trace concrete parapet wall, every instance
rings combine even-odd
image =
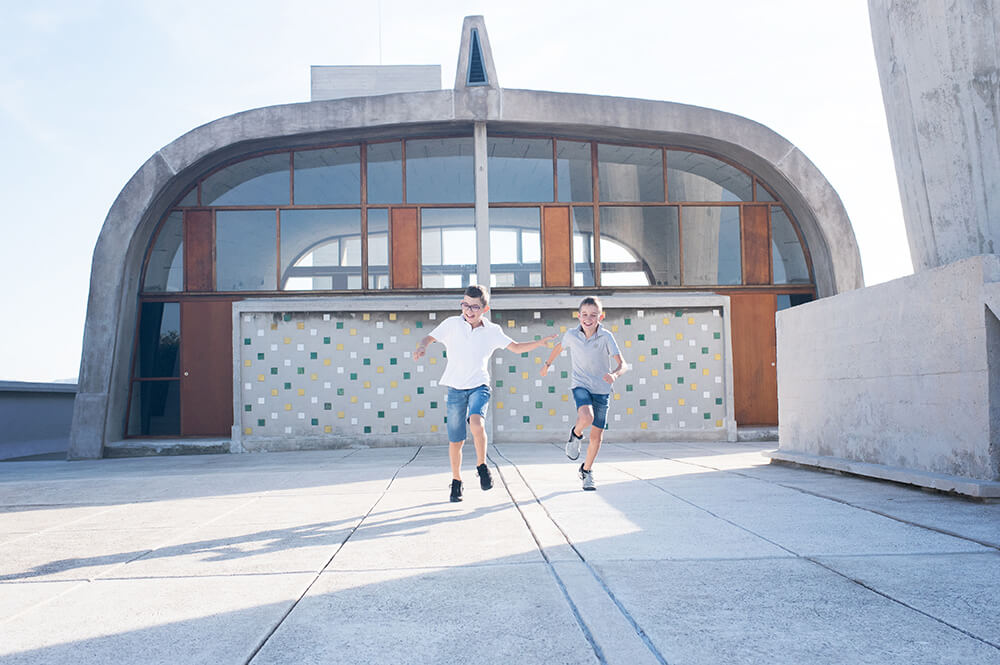
[[[930,485],[928,473],[992,483],[1000,481],[1000,435],[996,411],[1000,393],[990,380],[1000,359],[1000,324],[988,305],[1000,280],[1000,257],[986,254],[873,287],[845,293],[777,313],[777,364],[780,448],[775,458],[842,469],[844,460],[910,472],[910,482],[944,489],[939,477]],[[817,458],[806,462],[802,455]],[[851,471],[876,476],[869,471]]]
[[[67,452],[76,391],[76,384],[14,382],[2,381],[0,385],[0,428],[0,460],[44,454]]]

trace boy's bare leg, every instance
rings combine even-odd
[[[575,434],[582,437],[583,434],[586,428],[592,424],[594,419],[594,414],[592,406],[588,405],[583,405],[578,408],[578,415],[576,423],[573,430]]]
[[[589,471],[592,467],[601,446],[604,430],[595,426],[591,428],[589,440],[589,444],[583,468]]]
[[[449,456],[453,478],[456,480],[461,480],[462,448],[464,444],[464,441],[460,442],[449,442]]]
[[[487,437],[482,416],[475,414],[470,416],[469,423],[469,428],[471,431],[477,459],[477,466],[485,464],[486,460],[487,442]]]

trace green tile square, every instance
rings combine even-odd
[[[645,335],[641,333],[639,335],[638,333],[637,339],[640,341],[644,341],[645,339]]]
[[[431,401],[430,404],[430,408],[432,409],[436,409],[438,406],[438,402],[436,401]]]
[[[304,367],[298,367],[297,370],[297,374],[304,374]]]
[[[645,399],[640,399],[640,406],[644,407],[647,406],[647,400]]]
[[[715,400],[715,404],[717,405],[721,405],[723,400],[721,399],[723,398],[716,398]]]
[[[523,352],[521,355],[522,358],[527,358],[529,354],[527,353],[529,352]]]
[[[336,323],[336,329],[341,330],[343,329],[343,322],[339,321],[337,322]]]
[[[312,418],[311,421],[311,425],[314,426],[318,426],[319,424],[319,420],[316,418]]]
[[[625,318],[624,321],[624,325],[626,326],[630,326],[631,324],[631,319],[629,318]]]
[[[343,396],[344,394],[344,389],[342,388],[337,388],[337,395],[339,396]]]
[[[377,351],[378,350],[383,350],[384,346],[383,343],[380,342],[376,344]]]
[[[252,341],[251,338],[244,338],[244,345],[251,345]]]
[[[265,354],[262,352],[257,354],[257,359],[260,360],[264,360],[265,358]]]
[[[316,352],[310,352],[310,359],[314,359],[312,360],[318,359],[318,353]]]
[[[326,410],[332,410],[332,403],[328,402],[325,402],[323,407],[325,411]]]
[[[658,355],[658,348],[656,347],[652,347],[650,350],[650,354],[653,355]]]
[[[522,421],[524,423],[529,423],[530,421],[530,417],[528,416],[523,416]]]
[[[547,320],[546,322],[546,326],[549,327],[553,327],[554,325],[554,320]]]
[[[631,384],[627,384],[626,387],[626,392],[632,392],[633,390],[633,385]]]
[[[405,380],[409,380],[411,377],[411,373],[409,372],[404,372],[403,375],[403,379]]]
[[[385,417],[385,412],[383,411],[378,411],[377,413],[377,417],[380,418],[380,419]]]
[[[683,316],[683,311],[675,311],[675,317],[677,317],[678,318]]]
[[[390,358],[390,365],[397,365],[397,358]]]
[[[447,358],[447,351],[445,350],[442,351],[442,356],[443,358]]]
[[[696,369],[697,367],[697,363],[695,362],[690,362],[689,364],[689,368],[692,369]]]
[[[684,377],[680,376],[678,378],[677,376],[676,383],[679,384],[683,384],[684,382]]]
[[[709,352],[709,351],[708,347],[702,347],[701,349],[701,353],[704,354],[708,354]]]
[[[423,322],[418,320],[415,324],[415,327],[419,329],[423,328]],[[396,429],[392,430],[395,431],[395,430]]]
[[[538,409],[542,408],[542,402],[540,401],[536,401],[535,404],[535,408]]]
[[[373,431],[372,430],[371,426],[364,426],[364,430],[363,430],[365,434],[369,434]]]
[[[660,415],[659,413],[656,413],[652,414],[652,420],[655,421],[659,421],[660,417]]]
[[[705,412],[704,414],[704,418],[705,420],[709,420],[711,419],[711,415],[709,412]]]
[[[328,345],[331,343],[331,338],[327,336],[323,338],[323,344]]]
[[[285,382],[284,385],[284,389],[286,390],[290,390],[291,388],[291,383],[289,382]]]
[[[424,394],[424,389],[421,385],[420,387],[417,387],[417,394]]]
[[[516,373],[516,366],[512,365],[508,367],[508,372],[514,374],[512,373]]]
[[[369,358],[364,358],[363,361],[363,365],[366,366],[370,366],[371,364],[371,359]]]
[[[244,404],[244,409],[247,413],[248,412],[252,411],[252,407],[250,404],[246,404],[245,406]]]
[[[266,423],[266,420],[264,419],[258,419],[257,422],[257,426],[260,427],[264,427]]]
[[[392,425],[391,428],[391,432],[393,433],[397,433],[398,431],[398,425]]]
[[[664,368],[665,370],[669,370],[672,369],[672,366],[670,362],[666,362],[665,364],[664,362]]]
[[[283,316],[283,320],[286,322],[290,321],[292,317],[291,316],[290,314],[284,314]]]
[[[568,378],[568,372],[566,371],[561,371],[560,376],[561,374],[561,378],[565,379]]]
[[[503,387],[503,380],[497,380],[495,383],[496,387]]]
[[[350,373],[350,380],[355,381],[357,380],[357,373]]]
[[[555,388],[554,386],[550,386],[548,387],[548,391],[551,395],[551,393],[555,393]]]
[[[277,367],[274,367],[270,368],[270,373],[273,375],[277,375],[278,373],[278,369]]]
[[[719,332],[714,332],[713,334],[713,338],[716,339],[720,339],[721,337],[721,333]]]

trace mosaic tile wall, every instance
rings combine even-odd
[[[239,434],[242,440],[352,440],[379,444],[445,439],[445,388],[437,384],[447,358],[443,344],[434,344],[418,363],[411,356],[417,342],[452,312],[361,311],[357,312],[244,312],[239,315],[236,358],[239,368]],[[604,325],[613,332],[631,370],[616,382],[609,415],[609,433],[632,432],[675,438],[686,433],[718,433],[722,439],[727,422],[723,319],[718,307],[678,310],[608,310]],[[544,347],[525,355],[499,350],[491,362],[494,390],[491,417],[494,441],[535,441],[561,437],[576,412],[569,391],[570,360],[565,350],[545,379],[538,374],[551,349]],[[491,316],[517,342],[563,332],[576,323],[566,310],[490,311]]]

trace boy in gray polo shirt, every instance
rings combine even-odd
[[[566,332],[561,343],[556,345],[541,371],[541,376],[546,376],[554,361],[564,347],[570,351],[572,366],[571,388],[577,408],[577,419],[569,434],[569,439],[565,447],[566,455],[573,460],[579,459],[580,443],[585,429],[592,425],[586,457],[578,472],[585,490],[596,490],[591,468],[600,448],[607,421],[607,414],[612,384],[628,369],[612,334],[599,324],[604,317],[603,307],[599,298],[587,297],[582,300],[578,313],[580,326]],[[612,359],[617,366],[611,370]]]

